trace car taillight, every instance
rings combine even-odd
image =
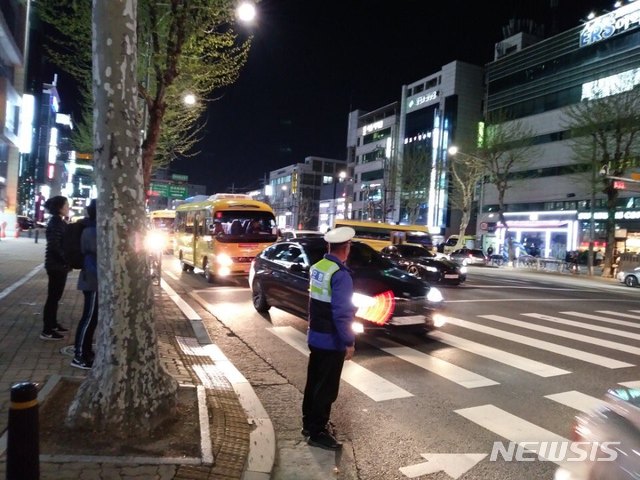
[[[356,313],[356,317],[366,320],[379,325],[385,324],[394,312],[395,304],[395,296],[393,291],[389,290],[372,297],[356,293],[353,295],[353,305],[359,308]]]

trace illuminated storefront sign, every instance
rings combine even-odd
[[[409,100],[408,105],[408,109],[414,108],[419,106],[423,104],[438,99],[439,91],[432,91],[418,97],[414,99]]]
[[[383,121],[381,120],[364,126],[363,129],[363,135],[367,135],[366,134],[374,131],[383,128]]]
[[[615,220],[635,220],[640,219],[640,211],[633,210],[629,211],[615,211]],[[606,220],[608,217],[608,212],[604,211],[594,212],[594,220]],[[590,220],[591,216],[589,212],[580,212],[578,215],[578,220]]]
[[[582,47],[587,46],[612,37],[613,36],[638,27],[640,24],[640,2],[634,2],[618,8],[614,11],[598,17],[588,22],[585,26],[580,35],[579,45]]]

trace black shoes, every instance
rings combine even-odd
[[[47,332],[43,331],[40,335],[40,339],[44,340],[55,341],[61,340],[65,337],[63,335],[54,330],[53,330],[49,332]]]
[[[310,436],[307,443],[311,446],[322,448],[328,450],[337,450],[342,447],[342,443],[338,442],[328,431],[323,431],[319,433],[311,436]]]
[[[310,435],[310,431],[308,429],[304,428],[302,428],[301,433],[301,435],[305,437],[309,437]]]
[[[92,368],[92,362],[84,361],[86,360],[76,358],[74,357],[70,363],[70,366],[81,369],[86,370],[88,370]]]
[[[57,324],[53,329],[53,330],[58,332],[59,333],[65,333],[69,331],[68,329],[59,324]]]

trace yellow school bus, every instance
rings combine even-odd
[[[427,226],[413,225],[398,225],[365,221],[347,220],[341,220],[339,219],[335,221],[334,227],[348,226],[355,230],[355,239],[369,245],[373,248],[379,251],[392,244],[409,243],[421,245],[431,250],[433,246],[432,239]]]
[[[196,268],[202,269],[208,282],[213,282],[215,278],[242,275],[248,275],[252,259],[266,247],[277,240],[277,231],[275,217],[271,207],[265,203],[254,200],[249,195],[235,194],[214,194],[204,201],[183,203],[176,210],[174,242],[174,254],[181,263],[183,271],[192,270]]]
[[[153,234],[161,236],[164,244],[165,245],[163,250],[167,251],[171,251],[173,247],[174,227],[175,216],[176,216],[175,210],[166,209],[162,210],[157,210],[149,212],[147,216],[149,224],[149,228]]]

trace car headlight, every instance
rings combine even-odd
[[[430,266],[426,266],[424,267],[427,271],[432,272],[438,272],[438,269],[436,267]]]
[[[466,266],[461,266],[459,270],[460,274],[466,274],[468,270]]]
[[[232,258],[228,255],[224,253],[216,255],[216,262],[221,266],[230,266],[234,263],[233,262]]]
[[[151,251],[160,251],[164,249],[167,242],[167,235],[161,232],[154,231],[147,234],[144,242],[146,250]]]
[[[436,303],[442,302],[444,299],[439,289],[435,288],[436,287],[431,287],[426,297],[427,301],[431,302]]]

